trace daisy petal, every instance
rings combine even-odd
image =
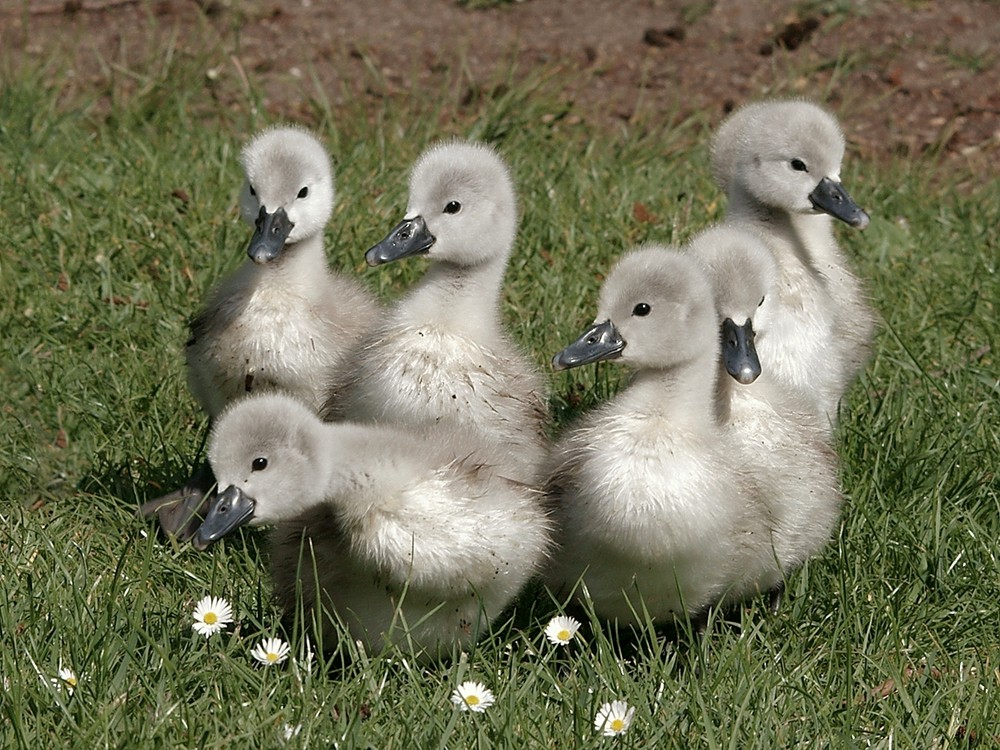
[[[287,742],[299,735],[302,729],[302,725],[300,724],[293,725],[285,723],[282,728],[282,737],[285,742]]]
[[[485,712],[495,701],[493,693],[483,683],[467,681],[460,684],[453,692],[450,699],[461,711],[471,711],[479,713]]]
[[[574,638],[580,627],[581,623],[573,617],[563,616],[556,616],[551,619],[545,629],[545,634],[548,640],[555,645],[566,645]]]
[[[259,642],[251,652],[251,656],[263,665],[273,665],[282,663],[287,659],[290,652],[290,647],[288,643],[279,638],[267,638]]]
[[[75,673],[70,668],[65,668],[60,665],[57,677],[51,678],[51,682],[54,687],[58,689],[65,689],[68,694],[72,695],[78,684],[78,679]]]
[[[192,626],[196,633],[208,637],[224,629],[226,625],[233,621],[233,614],[231,605],[223,598],[207,596],[200,600],[197,604],[194,611],[194,622]]]
[[[594,719],[594,728],[605,736],[615,736],[623,734],[627,731],[633,720],[635,708],[630,706],[624,701],[615,701],[601,705]]]

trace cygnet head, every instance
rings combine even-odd
[[[313,412],[294,398],[280,394],[268,394],[239,400],[224,412],[213,428],[208,453],[209,461],[218,483],[218,494],[211,502],[208,513],[192,542],[202,550],[243,524],[268,524],[306,508],[322,499],[325,483],[323,454],[322,424]]]
[[[696,236],[688,245],[688,251],[704,266],[712,285],[720,328],[723,363],[729,375],[742,384],[752,383],[762,372],[755,345],[756,338],[761,332],[758,313],[764,308],[769,294],[777,282],[777,267],[771,252],[757,236],[739,228],[722,225],[708,229]]]
[[[331,215],[335,198],[333,173],[328,153],[316,138],[306,131],[292,127],[280,127],[263,131],[251,140],[243,150],[241,160],[246,177],[240,196],[241,216],[256,229],[247,252],[254,263],[263,264],[281,257],[285,247],[320,234]]]
[[[480,143],[452,141],[430,147],[417,161],[411,173],[408,205],[405,217],[382,241],[368,250],[365,257],[368,264],[374,266],[412,255],[425,255],[432,259],[468,267],[495,261],[506,262],[512,248],[518,221],[515,188],[507,167],[495,149]]]
[[[737,191],[750,196],[761,205],[799,214],[827,213],[857,228],[866,228],[869,216],[849,196],[840,181],[840,170],[845,148],[844,137],[835,118],[819,106],[802,100],[764,102],[747,105],[736,111],[720,127],[712,144],[712,166],[716,181],[730,195]]]
[[[555,369],[564,369],[602,360],[617,359],[634,369],[668,369],[693,360],[704,354],[715,342],[716,318],[712,291],[705,273],[692,257],[658,245],[645,245],[624,255],[608,276],[601,290],[595,323],[572,344],[555,356],[552,363]]]

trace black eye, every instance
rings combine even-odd
[[[249,194],[254,197],[256,197],[256,192],[253,186],[249,184]]]
[[[457,214],[461,209],[461,204],[457,201],[449,201],[443,209],[445,214]]]
[[[309,190],[307,186],[301,188],[297,195],[298,199],[303,199],[308,196]]]
[[[790,164],[794,171],[808,172],[807,164],[800,159],[796,158],[791,160]]]
[[[642,317],[649,315],[651,308],[649,304],[645,303],[639,303],[633,308],[632,315]]]
[[[764,296],[762,296],[762,297],[759,303],[758,302],[758,307],[762,306],[764,302],[766,297]]]
[[[252,462],[252,470],[253,472],[265,470],[267,468],[268,462],[266,458],[262,457],[256,457]]]

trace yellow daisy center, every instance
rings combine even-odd
[[[213,625],[217,623],[218,617],[216,613],[212,612],[207,612],[204,616],[204,622],[209,625]]]
[[[74,688],[77,686],[78,682],[77,678],[71,675],[64,678],[64,682],[70,686]]]
[[[465,696],[465,700],[468,705],[473,706],[480,704],[480,698],[476,695],[471,695]]]
[[[614,718],[610,723],[610,727],[613,731],[617,732],[621,732],[624,728],[624,724],[623,720],[619,718]]]
[[[268,652],[266,656],[268,662],[275,663],[278,659],[278,654],[274,652]]]
[[[563,641],[568,641],[571,636],[570,632],[566,629],[562,629],[557,632],[557,639]]]

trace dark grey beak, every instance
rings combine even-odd
[[[622,338],[618,330],[611,321],[607,320],[593,325],[574,342],[555,355],[552,361],[552,367],[556,370],[568,369],[594,362],[618,358],[625,347],[627,342]]]
[[[202,552],[224,536],[251,520],[254,516],[256,501],[233,484],[211,501],[207,515],[192,540],[193,546]]]
[[[255,230],[246,254],[257,264],[264,264],[272,261],[281,255],[287,238],[294,226],[283,208],[278,208],[273,214],[268,214],[262,206],[255,222]]]
[[[831,215],[858,229],[863,229],[867,227],[870,220],[869,215],[854,202],[841,183],[824,176],[809,196],[810,201],[815,208]]]
[[[412,219],[405,220],[396,225],[385,238],[366,252],[365,259],[369,266],[376,266],[409,256],[426,253],[437,239],[428,231],[424,218],[418,216]]]
[[[736,324],[732,319],[728,318],[722,323],[721,332],[723,362],[728,373],[740,383],[746,385],[754,382],[761,373],[761,367],[754,343],[755,335],[750,318],[741,326]]]

